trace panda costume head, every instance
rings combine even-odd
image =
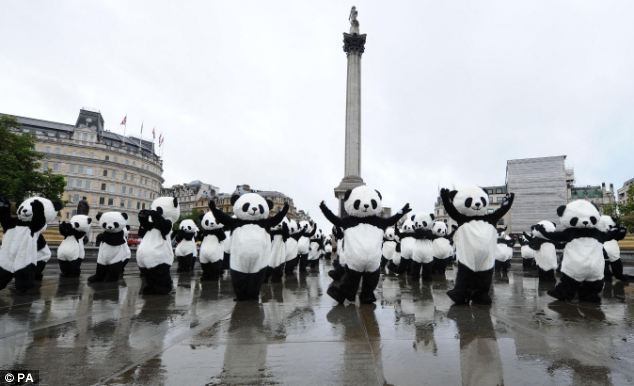
[[[447,236],[449,232],[448,233],[448,228],[446,223],[442,221],[434,221],[431,229],[434,236],[443,237]]]
[[[347,191],[344,197],[344,208],[347,214],[352,217],[360,217],[379,216],[382,211],[382,197],[379,191],[368,187],[368,186],[363,185]]]
[[[395,228],[393,227],[389,227],[385,230],[384,235],[384,240],[389,241],[395,241],[396,239]]]
[[[112,212],[98,213],[96,217],[99,227],[103,229],[104,232],[111,233],[124,232],[127,224],[128,216],[126,213],[111,211]]]
[[[287,225],[289,230],[289,234],[294,234],[298,233],[300,229],[298,224],[295,220],[291,219],[284,219],[287,221]]]
[[[44,208],[44,218],[46,219],[46,223],[53,221],[57,217],[57,213],[61,208],[61,206],[54,204],[51,200],[41,197],[36,196],[27,199],[20,204],[16,211],[17,216],[20,221],[26,222],[30,222],[33,218],[33,208],[31,204],[36,201],[40,202]]]
[[[235,195],[232,197],[233,211],[236,217],[241,220],[261,220],[269,217],[269,212],[273,207],[273,202],[267,199],[256,193],[247,193],[240,196]]]
[[[414,230],[429,230],[432,228],[432,224],[435,217],[431,214],[417,213],[418,214],[411,215],[410,218],[412,221]]]
[[[488,196],[484,190],[476,186],[471,186],[469,187],[465,187],[458,190],[454,190],[450,194],[453,204],[459,213],[465,216],[471,217],[484,215],[486,213],[489,202]]]
[[[617,227],[615,220],[610,216],[606,215],[602,215],[599,220],[597,226],[598,229],[603,232],[607,232]]]
[[[547,220],[543,220],[537,223],[537,225],[539,225],[543,226],[547,233],[548,232],[555,232],[556,230],[556,224],[551,221]],[[539,231],[535,225],[534,225],[532,226],[531,227],[531,236],[536,237],[543,239],[547,238]]]
[[[595,228],[600,218],[600,214],[596,206],[587,200],[579,199],[570,202],[566,205],[560,206],[557,210],[561,226],[565,229],[570,228],[577,228],[586,229]]]
[[[177,221],[180,216],[180,207],[178,201],[176,197],[158,197],[152,202],[151,206],[151,210],[159,212],[165,219],[170,220],[173,224]]]
[[[194,221],[190,219],[186,219],[182,221],[181,222],[179,226],[179,230],[186,233],[195,234],[200,230]]]
[[[201,227],[205,230],[214,230],[218,229],[223,228],[223,224],[219,223],[216,219],[211,211],[209,211],[202,216],[200,220]]]
[[[69,221],[74,230],[77,232],[89,233],[92,221],[92,220],[89,216],[85,215],[76,215],[72,217]]]
[[[401,233],[413,233],[414,229],[414,222],[410,219],[412,218],[407,218],[403,223],[401,226]]]

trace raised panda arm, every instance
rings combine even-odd
[[[96,246],[99,246],[103,240],[104,232],[100,233],[96,236],[95,243]]]
[[[290,234],[289,227],[288,229],[287,223],[283,223],[282,228],[282,239],[285,243],[288,238],[289,238]]]
[[[316,232],[317,228],[316,224],[312,224],[312,231],[309,232],[305,231],[304,232],[303,236],[310,238],[312,238]]]
[[[514,199],[514,193],[508,193],[504,199],[501,205],[497,210],[492,213],[488,214],[484,216],[486,221],[495,226],[502,217],[511,209]]]
[[[602,243],[603,242],[614,240],[622,240],[625,236],[627,232],[627,228],[621,226],[612,229],[607,232],[601,232],[602,237],[603,239]]]
[[[265,228],[270,229],[270,228],[275,226],[282,222],[287,213],[289,209],[289,207],[288,203],[285,203],[284,208],[283,206],[282,210],[272,217],[269,218],[264,220],[262,224]],[[224,224],[225,223],[221,221],[221,223],[223,223]]]
[[[458,228],[459,227],[453,227],[452,225],[452,232],[445,236],[447,238],[451,241],[454,241],[452,240],[454,236],[454,235]]]
[[[47,243],[42,234],[40,234],[37,241],[37,249],[38,251],[42,249],[46,246]]]
[[[32,212],[33,213],[31,221],[29,225],[31,232],[31,237],[37,232],[41,231],[46,224],[46,220],[44,214],[44,208],[43,204],[39,201],[36,200],[31,202]]]
[[[11,217],[10,212],[10,202],[3,197],[0,197],[0,224],[2,227],[4,232],[16,226],[17,220]]]
[[[59,233],[65,238],[69,236],[73,235],[73,228],[71,224],[66,222],[62,222],[59,226]]]
[[[322,212],[327,219],[334,225],[339,228],[343,227],[343,222],[341,218],[337,216],[333,213],[330,210],[326,205],[324,201],[322,201],[319,207]]]
[[[411,207],[410,209],[409,204],[408,202],[401,210],[394,215],[390,217],[385,219],[381,218],[381,227],[384,231],[388,227],[396,225],[397,223],[403,216],[411,211]]]
[[[214,216],[218,222],[224,225],[227,229],[231,231],[236,228],[238,224],[237,220],[226,214],[215,206],[215,202],[210,200],[208,205]]]
[[[185,233],[181,230],[177,231],[179,232],[175,232],[174,238],[177,243],[179,243],[183,240],[184,236],[183,233]]]
[[[153,229],[153,224],[149,222],[149,217],[150,211],[146,209],[144,209],[139,212],[138,216],[139,224],[139,228],[138,233],[139,237],[143,238],[146,233],[152,229]]]
[[[440,196],[445,210],[450,217],[460,225],[469,221],[468,217],[461,214],[455,207],[452,202],[452,193],[448,189],[444,188],[440,190]]]
[[[162,216],[162,212],[151,210],[149,213],[149,218],[151,218],[154,228],[158,229],[162,235],[163,239],[166,239],[166,236],[171,232],[172,228],[172,223],[170,220],[166,219]]]
[[[541,234],[549,240],[564,244],[570,241],[570,238],[568,234],[564,231],[558,232],[560,231],[550,232],[546,231],[546,229],[541,224],[537,224],[535,227]]]

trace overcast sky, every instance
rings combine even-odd
[[[36,1],[4,0],[0,7],[0,112],[74,124],[82,105],[101,110],[108,130],[122,132],[119,122],[128,115],[128,133],[137,135],[142,121],[146,139],[154,126],[165,135],[164,176],[167,185],[199,179],[231,192],[237,184],[247,183],[258,189],[278,190],[294,198],[296,204],[318,218],[322,227],[330,227],[316,208],[322,198],[335,210],[333,190],[343,176],[346,57],[342,49],[342,32],[349,30],[349,7],[357,4],[361,31],[368,34],[362,62],[362,178],[383,193],[385,205],[397,208],[409,201],[416,211],[431,211],[438,186],[471,183],[483,185],[504,184],[506,159],[567,154],[569,167],[574,167],[578,184],[621,183],[634,176],[634,1],[504,1],[255,1]]]

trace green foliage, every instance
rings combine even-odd
[[[9,129],[18,125],[14,117],[0,116],[0,123],[0,169],[0,196],[6,197],[10,201],[18,203],[28,196],[36,194],[44,196],[50,199],[60,199],[64,190],[65,182],[63,176],[52,174],[49,170],[44,173],[37,171],[42,155],[35,151],[35,139],[30,135],[15,133]]]
[[[201,214],[204,214],[204,212],[196,209],[194,209],[191,214],[187,215],[181,215],[178,220],[174,225],[173,223],[173,232],[174,232],[178,231],[181,220],[182,221],[186,219],[190,219],[195,221],[197,224]]]

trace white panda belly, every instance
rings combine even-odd
[[[341,265],[345,265],[345,256],[343,243],[343,239],[339,239],[338,241],[337,239],[337,256],[338,260]]]
[[[44,262],[48,262],[52,255],[51,251],[47,243],[43,248],[38,250],[37,253],[37,262],[43,261]]]
[[[120,245],[113,246],[106,243],[102,242],[99,247],[97,259],[97,263],[103,265],[109,265],[120,262],[126,259],[129,249],[125,243]]]
[[[158,229],[151,229],[143,237],[137,249],[136,260],[140,268],[152,268],[160,264],[164,264],[172,265],[174,258],[174,256],[170,240],[171,240],[171,231],[164,239]]]
[[[465,266],[474,271],[485,271],[493,268],[497,249],[497,231],[491,224],[478,220],[468,222],[460,226],[456,231],[454,237],[454,242],[456,250],[456,259]]]
[[[297,257],[298,251],[298,241],[293,238],[288,238],[286,241],[285,249],[286,255],[285,261],[289,261]]]
[[[374,272],[379,268],[382,250],[383,230],[372,225],[362,223],[354,227],[347,228],[344,233],[344,237],[345,259],[346,263],[350,269],[360,272]]]
[[[200,247],[200,263],[213,263],[223,259],[224,250],[224,246],[222,242],[219,242],[217,237],[213,235],[206,235],[203,240]]]
[[[281,235],[275,235],[271,244],[271,251],[269,263],[269,267],[275,268],[279,266],[285,262],[286,256],[286,250],[285,243]]]
[[[332,245],[330,244],[326,244],[324,248],[325,253],[332,253]]]
[[[260,226],[253,224],[246,224],[234,230],[232,235],[230,268],[243,273],[256,273],[266,267],[269,261],[271,246],[271,242],[270,235]]]
[[[438,259],[445,259],[449,257],[453,254],[453,248],[450,242],[447,238],[442,237],[434,239],[432,244],[433,252],[433,256]]]
[[[620,259],[620,248],[618,242],[615,240],[611,240],[604,243],[603,247],[607,253],[609,262],[614,262]]]
[[[382,256],[388,260],[392,260],[393,255],[396,249],[396,242],[394,241],[384,241],[382,247]]]
[[[196,243],[194,239],[190,240],[183,239],[176,247],[175,250],[175,256],[186,256],[191,254],[193,257],[197,257],[197,250]]]
[[[520,251],[521,257],[524,259],[531,259],[535,257],[535,251],[527,245],[522,245]]]
[[[413,252],[412,256],[412,260],[416,262],[425,264],[429,263],[433,261],[433,247],[432,240],[424,239],[415,239],[415,243]]]
[[[310,242],[308,237],[303,236],[299,238],[298,245],[298,254],[308,254],[309,252],[309,246]]]
[[[412,237],[406,237],[401,240],[401,257],[404,259],[412,259],[416,242],[416,241],[417,240]]]
[[[8,230],[3,236],[2,244],[0,247],[0,266],[7,271],[13,273],[31,264],[35,264],[37,257],[37,238],[40,236],[38,231],[31,237],[31,230],[26,226],[17,226]]]
[[[573,240],[565,245],[561,270],[561,272],[578,281],[593,281],[602,280],[604,276],[604,268],[605,264],[603,256],[603,244],[595,239],[586,237],[582,237]]]
[[[538,267],[545,271],[556,269],[558,265],[557,258],[556,249],[553,243],[543,243],[538,251],[535,251],[534,254],[535,261]]]
[[[226,237],[225,240],[222,241],[222,244],[224,249],[224,253],[230,253],[231,243],[231,233],[229,232],[225,232]]]
[[[502,243],[498,243],[497,246],[497,252],[495,258],[497,260],[502,262],[506,262],[512,258],[512,252],[513,252],[512,248],[507,245]]]
[[[57,259],[63,261],[72,261],[76,259],[80,258],[80,242],[73,236],[68,236],[62,241],[58,247],[57,252]]]
[[[308,259],[309,260],[315,260],[319,259],[320,254],[319,245],[317,242],[310,242],[309,246]]]

